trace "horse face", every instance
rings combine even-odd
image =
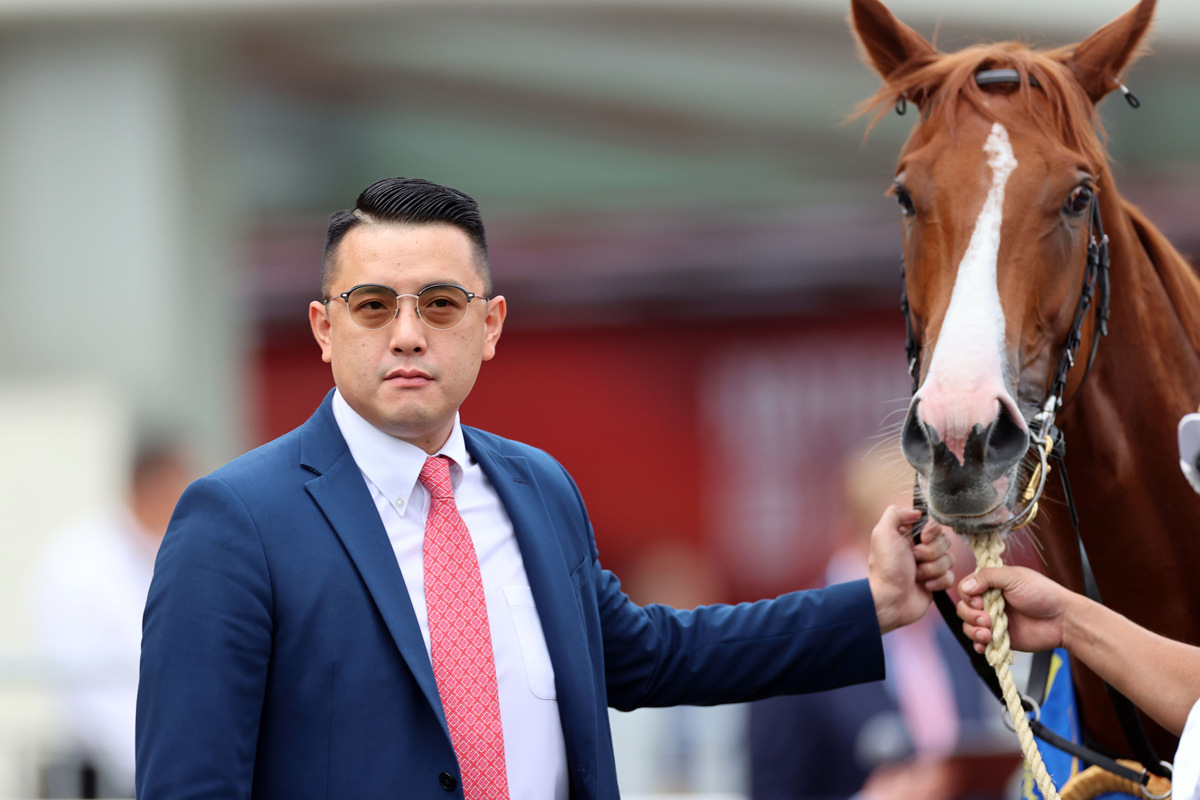
[[[921,119],[902,157],[893,190],[904,212],[907,285],[914,329],[922,345],[922,376],[902,431],[902,451],[915,468],[932,517],[967,534],[1000,528],[1013,517],[1015,501],[1028,474],[1020,468],[1029,444],[1029,421],[1041,408],[1068,332],[1083,283],[1091,196],[1111,179],[1093,123],[1094,104],[1119,85],[1118,77],[1132,61],[1154,14],[1155,0],[1145,0],[1076,46],[1037,53],[1018,43],[978,45],[953,54],[940,53],[926,39],[896,19],[880,0],[850,0],[853,26],[867,60],[885,81],[869,106],[887,110],[900,98],[919,107]],[[989,68],[1017,69],[1022,82],[976,86],[975,74]],[[1093,328],[1085,326],[1081,352],[1087,352]],[[1068,393],[1081,377],[1079,368],[1068,375]]]
[[[923,345],[921,386],[914,396],[902,432],[901,449],[917,471],[932,517],[965,533],[988,530],[1009,521],[1028,474],[1020,469],[1029,445],[1029,421],[1041,408],[1078,297],[1086,255],[1090,203],[1095,180],[1084,159],[1033,126],[1005,125],[987,118],[1021,119],[1013,92],[1000,90],[985,99],[998,107],[986,116],[966,103],[957,116],[953,134],[946,126],[926,125],[917,131],[901,160],[893,190],[904,216],[907,287],[915,330]]]

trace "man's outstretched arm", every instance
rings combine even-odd
[[[917,546],[908,538],[918,513],[889,508],[873,533],[869,579],[813,591],[789,593],[773,600],[735,606],[717,605],[684,611],[657,605],[639,607],[621,592],[618,580],[594,562],[610,704],[623,709],[647,705],[710,704],[747,701],[774,695],[810,692],[884,678],[880,633],[919,619],[930,605],[930,591],[951,585],[949,538],[940,527],[930,526]]]
[[[208,478],[195,482],[181,498],[158,555],[144,619],[140,681],[137,706],[137,797],[143,799],[250,798],[257,741],[272,639],[272,595],[266,560],[254,523],[238,496],[220,480]]]

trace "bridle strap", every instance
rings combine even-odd
[[[1097,312],[1089,354],[1084,373],[1076,390],[1069,399],[1062,404],[1063,408],[1071,404],[1079,395],[1090,374],[1098,349],[1101,338],[1107,335],[1107,327],[1110,314],[1110,283],[1109,279],[1110,257],[1107,237],[1104,232],[1097,202],[1094,206],[1093,217],[1094,235],[1098,236],[1103,245],[1097,247],[1097,271],[1096,278],[1097,300]]]
[[[1110,313],[1109,303],[1110,291],[1109,275],[1110,261],[1108,236],[1104,232],[1098,198],[1094,196],[1090,207],[1087,261],[1083,284],[1069,334],[1063,349],[1050,391],[1050,396],[1056,399],[1056,411],[1060,410],[1078,397],[1091,371],[1101,338],[1107,334],[1107,325]],[[1082,331],[1093,297],[1097,300],[1096,322],[1084,374],[1074,394],[1064,404],[1063,397],[1065,392],[1068,372],[1074,365],[1077,353],[1082,341]]]

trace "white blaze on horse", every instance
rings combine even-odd
[[[932,518],[967,534],[1011,529],[1029,509],[1024,493],[1041,454],[1036,440],[1051,420],[1062,430],[1084,539],[1103,599],[1116,610],[1165,636],[1200,645],[1200,502],[1178,469],[1175,424],[1200,401],[1200,282],[1189,265],[1141,213],[1119,196],[1101,137],[1095,106],[1121,83],[1151,21],[1155,0],[1146,0],[1078,45],[1039,52],[1017,43],[979,45],[943,54],[875,0],[852,0],[853,24],[868,59],[885,81],[868,106],[884,114],[896,105],[915,105],[917,122],[900,158],[892,191],[903,212],[903,245],[917,387],[902,434],[902,450],[919,474],[919,486]],[[1049,481],[1037,526],[1051,578],[1081,591],[1079,558],[1060,488]],[[1083,722],[1099,745],[1117,753],[1126,748],[1102,685],[1092,674],[1076,669]],[[1088,361],[1102,326],[1094,299],[1088,307],[1089,248],[1101,219],[1111,253],[1109,334]],[[1169,757],[1176,743],[1166,732],[1147,724],[1159,754]],[[1062,356],[1076,326],[1079,336],[1070,357]],[[1062,362],[1064,385],[1055,382]]]

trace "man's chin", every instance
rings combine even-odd
[[[441,437],[443,442],[448,435],[454,419],[454,412],[447,413],[418,403],[406,403],[401,405],[389,404],[377,410],[376,420],[371,421],[376,427],[393,436],[410,442],[423,441]]]

